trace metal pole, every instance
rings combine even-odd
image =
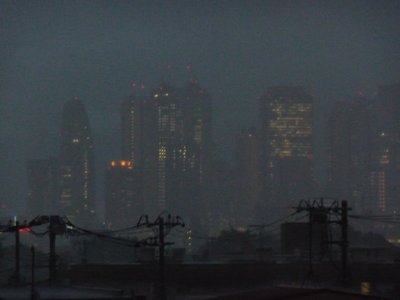
[[[310,208],[309,213],[309,276],[313,276],[313,220],[313,208]]]
[[[31,250],[31,256],[32,254],[31,261],[32,268],[31,273],[31,299],[35,299],[35,249],[32,245]]]
[[[160,298],[161,300],[165,300],[166,299],[165,280],[165,261],[164,252],[165,248],[164,241],[164,220],[161,216],[159,219],[159,269],[160,275],[159,273],[160,279]]]
[[[16,221],[15,232],[15,282],[18,286],[20,283],[20,235],[19,231],[20,227],[19,225],[19,221]]]
[[[51,286],[54,280],[55,274],[55,266],[56,260],[55,247],[56,235],[53,230],[52,225],[51,223],[50,226],[49,239],[50,243],[49,262],[49,286]]]
[[[342,212],[341,221],[342,241],[341,245],[342,247],[341,255],[342,257],[342,275],[343,285],[347,284],[347,261],[348,241],[348,210],[347,201],[343,200],[341,204],[342,205],[341,214]]]

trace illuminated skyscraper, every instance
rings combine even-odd
[[[157,181],[157,204],[159,210],[167,209],[186,216],[192,223],[199,222],[201,211],[204,207],[204,200],[203,193],[207,175],[210,167],[211,143],[211,100],[205,90],[192,80],[186,87],[179,89],[166,85],[162,85],[153,91],[151,96],[156,110],[156,140],[157,150],[156,165]]]
[[[313,190],[312,160],[313,158],[313,99],[300,87],[274,87],[267,90],[267,93],[259,99],[260,106],[261,128],[261,135],[260,139],[264,150],[263,164],[264,186],[264,196],[269,200],[267,205],[270,212],[287,210],[291,206],[296,205],[298,200],[303,198],[310,197]]]
[[[373,131],[373,143],[372,168],[370,176],[371,192],[371,196],[375,204],[375,209],[380,213],[388,213],[396,215],[400,214],[400,136],[400,84],[381,86],[372,105],[372,110],[374,114]]]
[[[93,142],[90,130],[89,121],[84,105],[80,99],[75,98],[66,102],[63,109],[61,132],[60,163],[60,197],[58,209],[59,213],[63,214],[80,223],[93,221],[95,200],[95,188]]]
[[[106,223],[109,228],[119,228],[127,226],[137,221],[141,215],[145,213],[143,210],[144,205],[142,195],[142,178],[138,170],[135,170],[133,163],[129,160],[123,160],[121,161],[111,161],[109,166],[106,171]]]

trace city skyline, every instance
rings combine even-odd
[[[231,164],[236,170],[229,175],[240,187],[236,196],[229,201],[234,213],[223,212],[217,219],[231,218],[232,224],[243,225],[259,220],[280,215],[284,207],[289,208],[295,205],[298,200],[321,195],[327,195],[348,200],[356,213],[391,213],[391,209],[397,209],[396,194],[392,186],[398,175],[396,164],[397,142],[391,138],[399,134],[393,114],[380,105],[380,98],[391,104],[394,112],[400,84],[381,86],[379,96],[368,100],[360,94],[348,102],[337,102],[331,111],[324,134],[327,150],[326,160],[328,181],[318,187],[313,172],[315,161],[313,157],[314,143],[312,109],[313,98],[303,88],[287,86],[271,87],[258,98],[260,109],[259,121],[260,127],[242,131],[237,135],[236,156]],[[212,165],[221,160],[217,153],[210,156],[213,146],[212,137],[204,134],[211,131],[210,123],[211,103],[206,90],[195,81],[181,87],[160,85],[147,96],[136,97],[131,95],[121,102],[120,146],[121,152],[110,162],[102,162],[96,175],[102,173],[107,165],[106,182],[97,182],[97,208],[101,209],[96,221],[106,220],[111,201],[125,201],[136,217],[144,213],[157,214],[165,209],[179,212],[190,220],[190,208],[195,208],[196,214],[209,213],[214,214],[215,191],[208,194],[208,198],[192,198],[201,191],[196,184],[206,185],[205,189],[213,190],[227,178],[213,179],[220,170],[214,167],[204,174],[204,166]],[[29,213],[38,212],[37,207],[45,207],[45,212],[69,213],[60,207],[63,201],[63,183],[58,178],[66,178],[64,156],[77,153],[80,142],[87,141],[91,151],[98,149],[92,145],[88,120],[82,101],[76,97],[64,103],[63,119],[60,158],[39,159],[32,157],[28,160],[27,194]],[[123,146],[139,141],[133,148],[140,153],[142,162]],[[388,183],[374,188],[376,176],[388,177]],[[58,187],[61,199],[49,199],[52,190]],[[378,122],[370,122],[372,115],[387,115]],[[200,161],[195,157],[202,157],[202,173],[196,174]],[[185,185],[195,189],[179,189],[177,183],[181,181]],[[121,172],[126,168],[126,180],[134,184],[129,188]],[[130,191],[130,201],[125,195],[127,186]],[[137,109],[137,113],[126,122],[126,116],[131,116]],[[122,193],[121,200],[116,197],[113,193]],[[78,168],[84,176],[84,164]],[[126,134],[128,127],[134,135]],[[73,175],[69,166],[68,178]],[[207,151],[200,156],[198,150]],[[188,172],[192,167],[195,173]],[[38,205],[32,204],[35,198]]]
[[[57,138],[63,102],[79,95],[87,107],[97,150],[96,161],[98,168],[119,155],[118,134],[120,101],[130,94],[133,85],[144,83],[145,93],[164,80],[176,86],[195,75],[214,98],[214,128],[219,153],[230,161],[233,151],[234,135],[243,128],[257,125],[257,99],[270,85],[301,85],[315,98],[315,123],[321,125],[332,104],[360,90],[370,97],[380,85],[398,82],[399,61],[398,22],[399,3],[392,1],[348,1],[337,3],[314,3],[306,1],[276,3],[267,1],[249,5],[243,1],[200,4],[195,2],[109,3],[52,2],[34,3],[27,1],[3,1],[1,12],[0,50],[1,60],[0,118],[1,144],[2,195],[7,203],[10,216],[22,211],[26,196],[25,161],[31,157],[44,158],[56,153],[58,147],[53,141]],[[318,177],[324,177],[324,165],[316,164]],[[316,126],[316,140],[321,142],[322,134],[321,126]],[[315,160],[323,162],[321,149],[316,149]]]

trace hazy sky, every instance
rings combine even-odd
[[[1,1],[0,6],[0,153],[1,203],[8,203],[10,213],[21,209],[25,198],[25,161],[30,158],[43,158],[57,154],[62,103],[74,96],[79,96],[85,103],[92,125],[97,157],[97,168],[101,174],[108,159],[119,157],[119,105],[122,99],[131,93],[131,82],[143,82],[148,91],[163,79],[182,85],[187,77],[185,66],[191,63],[195,74],[214,99],[215,139],[223,156],[229,156],[234,135],[240,128],[258,124],[257,99],[269,86],[280,84],[302,85],[315,97],[317,133],[321,137],[321,121],[331,102],[351,96],[356,91],[361,89],[371,96],[379,85],[399,82],[400,58],[400,1],[188,1]]]

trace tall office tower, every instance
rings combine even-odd
[[[33,159],[27,161],[27,183],[28,187],[27,202],[27,211],[26,215],[30,220],[38,215],[50,215],[55,213],[55,206],[57,203],[59,192],[58,185],[59,179],[58,172],[59,168],[57,159]]]
[[[141,182],[143,186],[142,190],[144,202],[143,201],[142,213],[153,215],[157,214],[157,188],[157,165],[156,161],[157,153],[157,140],[156,136],[157,130],[156,107],[152,101],[147,97],[139,97],[132,94],[129,98],[122,102],[121,109],[121,155],[122,159],[131,161],[135,170],[142,178]]]
[[[89,120],[84,105],[80,99],[75,98],[66,102],[63,109],[61,132],[60,163],[60,194],[58,210],[60,214],[65,214],[75,222],[88,224],[94,222],[95,207],[95,190],[94,163],[93,142],[89,124]]]
[[[345,199],[349,201],[350,205],[355,212],[362,213],[371,211],[370,194],[370,176],[372,157],[372,147],[371,116],[369,104],[363,96],[359,95],[350,102],[337,102],[333,108],[327,121],[326,132],[326,136],[328,163],[328,195],[341,199]]]
[[[156,135],[157,155],[156,159],[157,187],[157,202],[159,210],[167,209],[176,213],[187,216],[191,223],[196,223],[200,221],[201,209],[203,209],[203,193],[206,182],[206,175],[210,167],[209,157],[211,153],[211,101],[207,92],[194,81],[181,89],[174,88],[163,84],[152,92],[152,98],[156,111]]]
[[[266,94],[260,98],[261,135],[260,139],[262,144],[264,156],[263,159],[264,195],[268,201],[266,210],[273,214],[281,214],[288,211],[289,207],[297,205],[298,200],[312,196],[313,186],[312,164],[313,154],[313,99],[300,87],[274,87],[267,90]]]
[[[142,99],[138,98],[133,95],[132,94],[129,98],[122,102],[121,109],[121,152],[123,160],[130,160],[132,163],[136,163],[136,160],[139,160],[139,152],[140,142],[142,135],[140,128],[142,117],[141,113],[142,107]]]
[[[106,222],[109,229],[125,227],[137,221],[141,215],[147,213],[141,209],[143,209],[142,182],[141,183],[142,178],[140,175],[139,170],[135,170],[133,163],[129,160],[123,160],[121,161],[111,161],[109,166],[106,171]]]
[[[236,205],[239,209],[237,216],[241,216],[241,224],[246,225],[257,222],[259,218],[258,214],[261,197],[261,151],[259,139],[259,135],[255,128],[251,128],[243,131],[236,136],[236,177],[237,189],[238,189]]]
[[[182,183],[184,188],[181,201],[190,218],[190,221],[196,226],[200,226],[205,230],[208,223],[205,216],[210,210],[210,205],[209,188],[216,182],[212,182],[212,172],[213,164],[212,159],[213,155],[212,120],[212,101],[210,96],[204,88],[199,84],[197,80],[191,80],[181,90],[183,101],[183,107],[184,117],[183,121],[184,129],[184,143],[183,154],[186,151],[186,157],[183,155],[184,161],[182,173],[183,173],[183,179]]]
[[[400,88],[400,84],[379,87],[380,88],[372,106],[374,114],[373,131],[373,148],[372,169],[370,177],[371,191],[371,196],[375,201],[376,210],[381,213],[400,214],[400,187],[398,183],[400,182]]]

